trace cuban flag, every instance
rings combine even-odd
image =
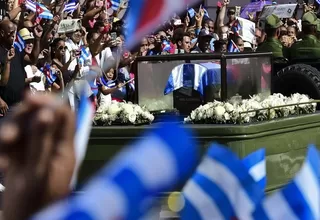
[[[267,182],[266,169],[266,165],[265,150],[266,149],[262,148],[250,154],[243,159],[243,162],[246,167],[247,167],[248,171],[253,178],[260,186],[263,190],[266,188]]]
[[[170,42],[169,42],[165,40],[162,42],[161,48],[162,46],[162,51],[164,51],[170,53],[171,49],[171,47]]]
[[[83,65],[84,65],[86,61],[90,58],[90,53],[89,49],[85,47],[81,47],[81,54],[79,58],[79,62]]]
[[[66,4],[64,8],[64,12],[71,13],[72,13],[77,9],[79,5],[78,0],[69,0],[67,4]]]
[[[76,162],[74,171],[71,183],[71,188],[74,189],[76,185],[77,181],[78,173],[82,163],[85,157],[87,149],[87,146],[89,139],[91,131],[93,117],[94,115],[94,108],[91,102],[86,95],[84,91],[82,91],[80,99],[79,110],[78,108],[76,123],[77,123],[76,128],[75,141],[74,139],[75,148],[75,152]]]
[[[19,33],[17,32],[14,44],[13,44],[16,49],[20,52],[22,52],[25,48],[25,42]]]
[[[108,165],[99,172],[97,176],[93,178],[83,190],[83,194],[74,197],[57,203],[39,213],[32,218],[34,220],[74,220],[85,219],[96,220],[119,219],[138,219],[145,214],[156,200],[156,195],[162,192],[172,191],[177,184],[186,180],[198,163],[199,150],[189,130],[182,127],[176,124],[163,124],[142,136],[143,138],[129,146]]]
[[[320,169],[320,160],[319,153],[315,146],[310,146],[308,150],[306,159],[301,169],[297,174],[291,183],[288,184],[285,188],[280,191],[275,193],[264,200],[260,206],[256,209],[253,215],[254,219],[265,220],[277,220],[288,219],[293,220],[320,219],[320,183],[319,179]]]
[[[119,0],[111,0],[111,7],[113,11],[118,11],[119,10],[121,1]]]
[[[194,220],[213,219],[218,220],[231,219],[235,216],[239,219],[247,220],[251,219],[251,216],[256,207],[262,200],[264,196],[264,192],[251,176],[241,160],[225,147],[218,144],[213,144],[209,149],[207,154],[197,169],[195,173],[183,189],[183,193],[185,204],[181,212],[181,219],[190,219]]]
[[[137,0],[133,1],[129,1],[129,7],[130,9],[128,13],[128,27],[126,35],[127,37],[127,44],[128,48],[132,48],[138,43],[139,43],[144,36],[152,32],[161,24],[165,21],[171,18],[174,13],[178,13],[184,11],[186,5],[191,5],[199,1],[197,0],[143,0]]]
[[[202,95],[204,95],[204,91],[205,87],[214,84],[221,84],[221,68],[220,64],[214,63],[210,63],[192,64],[182,64],[174,68],[171,73],[167,82],[167,84],[164,90],[164,96],[174,91],[183,87],[192,88],[197,91]]]
[[[232,27],[231,26],[231,31],[237,36],[241,35],[240,34],[240,30],[242,29],[242,27],[238,19],[234,22],[234,23]]]
[[[37,13],[37,14],[39,18],[48,19],[53,19],[53,15],[50,11],[50,10],[46,8],[46,6],[37,2],[35,2],[31,0],[26,0],[26,8],[32,11],[33,12]]]
[[[188,14],[191,19],[195,17],[196,12],[193,8],[189,8],[191,9],[188,9]]]
[[[227,47],[228,51],[228,52],[233,53],[240,52],[239,48],[238,47],[234,42],[233,40],[230,40],[228,44],[228,49]]]
[[[208,11],[204,8],[203,7],[204,15],[205,18],[210,18]]]
[[[42,68],[41,69],[41,70],[44,74],[46,77],[46,81],[49,86],[50,86],[56,81],[57,77],[57,76],[53,71],[51,68],[52,67],[48,64],[47,64]]]

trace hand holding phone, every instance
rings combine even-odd
[[[116,32],[112,32],[110,35],[112,40],[116,40],[117,36],[117,33]]]

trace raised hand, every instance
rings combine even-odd
[[[35,26],[34,30],[34,34],[36,37],[37,38],[41,38],[43,33],[43,29],[40,25],[36,25],[38,26]]]
[[[7,52],[7,61],[9,61],[9,62],[13,59],[15,55],[15,51],[14,47],[10,47],[12,48]]]
[[[54,97],[39,95],[34,96],[27,96],[23,104],[19,106],[10,118],[1,125],[0,130],[0,159],[2,168],[6,168],[6,178],[5,183],[6,187],[3,204],[4,210],[4,219],[10,220],[27,219],[33,214],[41,209],[48,204],[65,197],[69,192],[69,186],[73,172],[75,160],[73,144],[75,129],[75,123],[74,116],[69,108],[56,101]]]

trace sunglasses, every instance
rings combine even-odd
[[[143,46],[150,46],[147,44],[141,44],[141,48]]]
[[[61,46],[57,48],[59,49],[57,50],[61,50],[59,51],[63,50],[67,50],[68,49],[65,45],[65,47]]]

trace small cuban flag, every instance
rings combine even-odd
[[[241,52],[240,51],[238,47],[233,40],[230,40],[228,46],[228,52],[233,53]]]
[[[64,12],[71,13],[72,13],[77,9],[79,5],[78,0],[69,0],[67,4],[65,5]]]
[[[232,27],[231,26],[231,31],[237,36],[241,35],[240,34],[240,30],[242,29],[242,27],[239,20],[237,19],[234,23]]]
[[[119,10],[121,1],[119,0],[111,0],[111,7],[114,11],[118,11]]]
[[[40,3],[32,1],[33,0],[26,0],[26,8],[32,11],[33,12],[37,13],[37,14],[39,18],[48,19],[53,19],[53,15],[50,11],[50,10],[46,8],[46,6]]]
[[[46,77],[46,79],[47,85],[51,86],[56,80],[57,79],[57,75],[55,74],[51,68],[50,64],[46,64],[43,68],[40,69],[44,74]]]
[[[82,48],[81,46],[81,54],[79,60],[79,61],[83,66],[86,62],[90,57],[90,53],[89,49],[83,46]]]
[[[264,192],[258,184],[254,180],[241,160],[229,150],[225,147],[218,144],[213,144],[209,149],[207,154],[197,169],[195,173],[183,189],[183,194],[185,203],[181,213],[181,219],[203,220],[204,219],[215,219],[219,220],[236,218],[245,220],[250,219],[253,211],[255,210],[256,206],[260,204],[264,197]]]
[[[16,49],[20,52],[22,52],[25,48],[25,42],[19,33],[17,32],[14,44],[13,44]]]
[[[319,152],[315,146],[310,146],[308,150],[306,159],[301,169],[297,174],[291,183],[290,183],[283,189],[266,198],[256,209],[253,215],[253,219],[266,220],[282,220],[286,219],[295,220],[316,220],[320,219],[320,182],[319,178],[320,170],[320,161]]]
[[[188,11],[188,15],[189,15],[191,19],[195,17],[196,12],[193,8],[189,8]]]

